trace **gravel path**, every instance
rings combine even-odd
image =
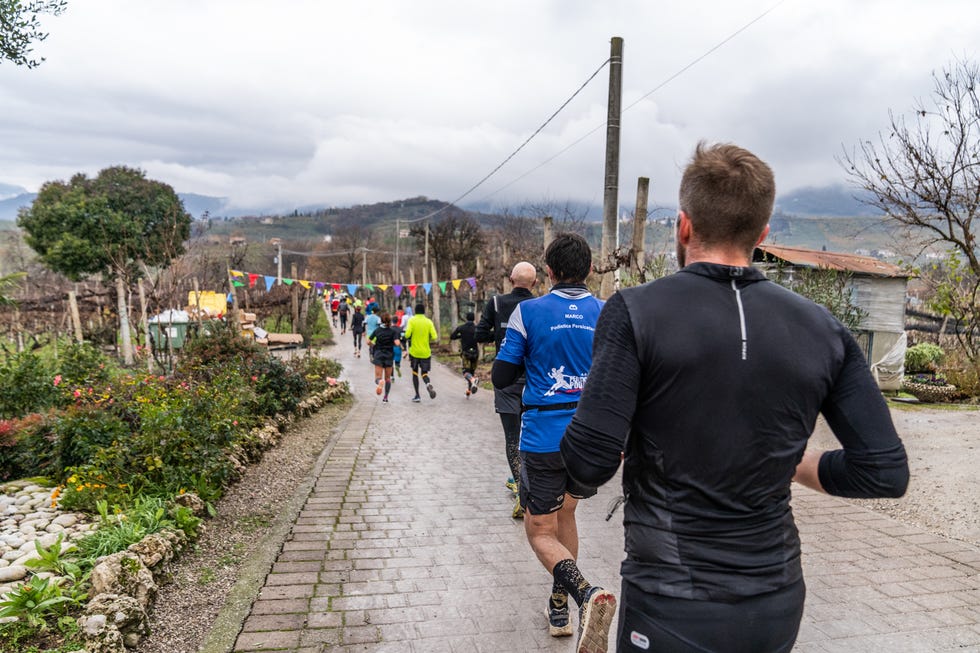
[[[893,420],[908,453],[911,476],[909,488],[904,498],[890,500],[867,500],[858,502],[901,521],[921,527],[931,532],[980,545],[980,512],[976,509],[980,496],[980,476],[976,473],[980,465],[980,410],[957,407],[935,407],[891,404]],[[821,419],[809,446],[826,449],[839,446]]]
[[[248,470],[244,478],[218,503],[218,517],[208,521],[207,530],[194,551],[184,554],[175,567],[174,583],[162,587],[151,622],[153,634],[142,641],[136,653],[195,653],[208,633],[228,593],[236,581],[243,561],[253,552],[283,505],[313,468],[314,463],[348,406],[329,406],[315,416],[293,425],[277,448],[266,453],[262,461]],[[980,462],[980,411],[898,406],[893,406],[892,415],[909,453],[912,479],[907,496],[896,500],[862,501],[863,505],[941,535],[980,544],[980,515],[975,506],[980,493],[980,480],[975,472]],[[821,420],[810,445],[819,448],[834,448],[837,443]]]

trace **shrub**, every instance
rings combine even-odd
[[[312,355],[308,352],[305,356],[290,360],[290,366],[306,380],[310,394],[324,391],[330,384],[328,379],[336,379],[343,369],[340,363],[332,359],[322,358]]]
[[[266,358],[254,360],[248,372],[255,383],[257,410],[263,416],[272,416],[278,413],[288,414],[294,411],[299,402],[309,391],[308,384],[301,374],[294,370],[277,358],[267,356]]]
[[[258,359],[268,358],[269,354],[253,342],[242,337],[226,324],[219,321],[212,321],[205,324],[203,330],[187,340],[180,356],[176,371],[177,375],[200,380],[209,380],[221,372],[235,369],[244,377],[247,370]]]
[[[55,477],[63,481],[66,475],[64,470],[89,462],[100,449],[124,440],[130,432],[130,427],[115,413],[94,407],[82,405],[70,407],[54,423],[52,429],[55,440],[55,448],[59,473]]]
[[[117,391],[127,399],[119,409],[125,411],[118,424],[129,422],[132,431],[124,434],[121,428],[112,442],[95,450],[89,460],[72,468],[61,503],[69,508],[92,510],[100,499],[126,505],[132,495],[170,496],[192,488],[206,500],[216,499],[236,475],[235,464],[227,455],[230,449],[245,438],[248,429],[257,423],[257,418],[249,409],[255,403],[252,389],[240,379],[234,369],[217,374],[210,383],[190,383],[186,380],[147,376],[140,379],[127,377],[116,384]]]
[[[12,418],[43,410],[56,404],[60,395],[54,382],[55,374],[38,356],[30,352],[22,352],[9,357],[0,364],[0,418]]]
[[[941,347],[931,343],[920,343],[907,349],[905,356],[905,371],[910,374],[935,372],[945,357],[945,354]]]
[[[45,415],[34,413],[20,418],[0,420],[0,480],[8,480],[27,476],[46,475],[57,470],[57,460],[56,443],[50,428],[51,419]]]
[[[61,383],[68,387],[87,387],[106,384],[110,380],[111,361],[94,346],[84,343],[72,343],[62,351],[58,366],[58,372],[61,377]]]

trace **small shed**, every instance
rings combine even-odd
[[[872,257],[766,244],[756,247],[753,259],[761,267],[791,275],[794,269],[804,268],[843,271],[850,275],[849,283],[853,302],[866,314],[854,334],[863,349],[881,390],[899,390],[902,383],[906,344],[905,325],[905,310],[908,275],[899,267]]]

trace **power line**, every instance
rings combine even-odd
[[[597,75],[610,62],[607,58],[566,101],[516,149],[483,178],[458,197],[439,209],[419,218],[412,220],[414,223],[434,216],[459,202],[486,182],[515,156],[553,120]]]
[[[773,5],[685,66],[638,99],[623,109],[621,113],[626,112],[669,83],[692,68],[787,1],[788,0],[780,0]],[[606,126],[605,124],[600,124],[558,152],[481,199],[483,202],[528,176],[556,159],[580,143],[593,134]]]

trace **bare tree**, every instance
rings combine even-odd
[[[881,210],[889,220],[918,237],[922,248],[941,244],[960,265],[947,263],[943,269],[955,271],[955,278],[949,275],[941,284],[939,295],[943,299],[934,307],[966,325],[958,341],[971,361],[980,361],[980,338],[975,333],[980,323],[980,307],[977,302],[980,285],[980,253],[977,246],[974,220],[980,211],[980,97],[977,92],[980,70],[976,63],[960,60],[933,74],[934,85],[930,103],[916,101],[911,122],[889,111],[889,129],[875,140],[862,141],[852,152],[845,150],[840,162],[855,185],[870,195],[866,203]]]

